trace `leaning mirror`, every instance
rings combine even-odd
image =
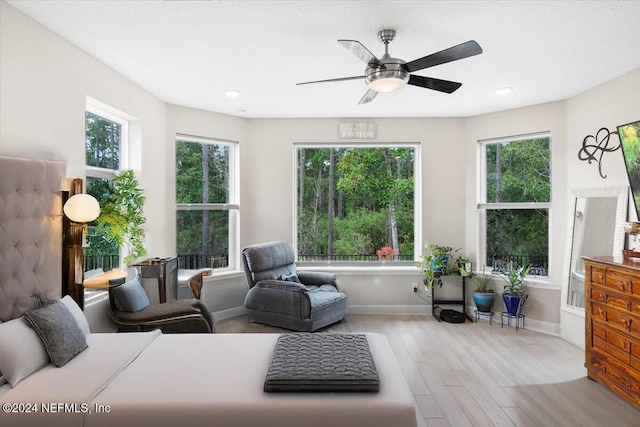
[[[585,299],[584,290],[585,269],[582,256],[620,255],[624,244],[624,225],[626,218],[629,187],[605,187],[603,188],[577,189],[572,190],[569,202],[567,232],[563,278],[562,301],[563,309],[576,312],[583,315]]]

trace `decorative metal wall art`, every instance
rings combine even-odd
[[[598,164],[598,170],[600,175],[604,180],[607,176],[602,173],[602,158],[605,152],[613,152],[621,148],[620,140],[614,141],[611,140],[612,135],[618,136],[617,131],[610,132],[606,127],[602,127],[595,135],[588,135],[583,139],[582,146],[578,153],[579,160],[586,161],[590,164],[595,160]],[[609,143],[613,144],[611,147]]]

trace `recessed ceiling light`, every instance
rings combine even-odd
[[[242,94],[237,90],[229,89],[230,90],[226,90],[224,93],[227,97],[234,98],[238,97]]]
[[[248,111],[245,109],[238,109],[237,111],[240,113],[245,113]]]
[[[502,87],[504,88],[500,88],[495,91],[495,94],[500,95],[506,95],[512,92],[513,90],[513,88],[509,87]]]

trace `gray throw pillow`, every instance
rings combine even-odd
[[[49,357],[55,366],[61,367],[87,348],[87,344],[85,335],[78,325],[74,317],[64,303],[59,301],[33,311],[26,313],[24,318],[28,325],[32,327],[42,342]]]
[[[296,273],[291,273],[291,274],[279,276],[279,280],[290,282],[301,283]]]
[[[137,278],[135,278],[121,285],[114,287],[112,290],[114,297],[115,306],[118,311],[137,312],[150,305],[150,301],[144,289]]]

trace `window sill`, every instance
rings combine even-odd
[[[382,275],[404,275],[408,276],[421,275],[421,271],[417,268],[412,266],[346,266],[319,266],[300,266],[297,270],[316,271],[323,271],[351,275],[371,274]]]
[[[238,270],[229,270],[222,272],[212,272],[212,274],[208,276],[203,276],[203,282],[207,283],[208,282],[215,282],[220,280],[224,280],[234,278],[240,278],[245,276],[245,272]]]
[[[529,279],[525,279],[526,286],[531,288],[538,289],[551,290],[555,290],[560,291],[562,287],[558,285],[551,283],[550,279],[545,277],[535,277],[537,278]]]

